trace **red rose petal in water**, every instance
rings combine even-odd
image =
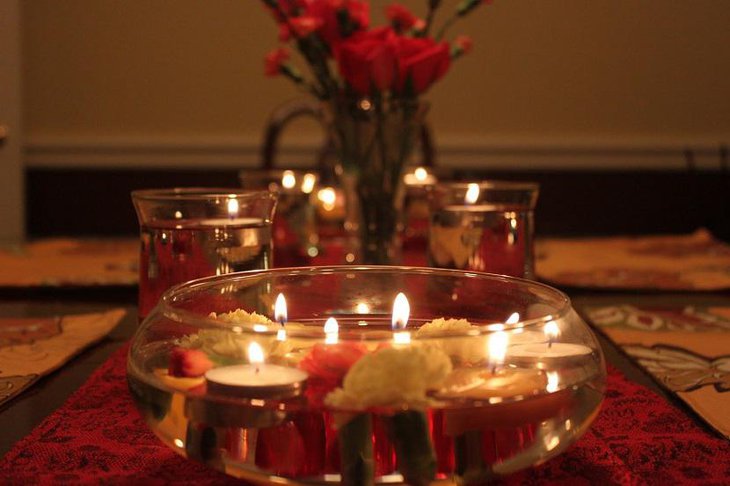
[[[195,349],[178,348],[173,349],[170,355],[170,360],[168,368],[168,374],[175,377],[200,377],[213,367],[213,364],[203,351]]]
[[[352,365],[368,352],[362,344],[345,342],[335,344],[318,344],[313,347],[309,354],[301,360],[298,366],[309,374],[306,391],[305,392],[312,406],[317,407],[321,406],[326,395],[339,386]]]

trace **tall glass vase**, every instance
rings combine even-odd
[[[402,223],[402,209],[404,196],[403,170],[415,147],[427,110],[426,104],[414,101],[389,101],[377,98],[350,98],[342,97],[330,101],[324,108],[331,138],[341,165],[338,174],[346,196],[347,218],[346,226],[351,237],[357,242],[356,254],[358,263],[384,265],[398,263],[400,259],[400,231]]]

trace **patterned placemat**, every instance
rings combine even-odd
[[[536,244],[536,274],[541,280],[560,286],[606,289],[627,289],[701,291],[721,290],[730,288],[730,245],[717,240],[707,230],[701,229],[689,235],[562,239],[543,239]]]
[[[0,249],[0,287],[40,287],[134,285],[138,282],[139,243],[137,239],[128,238],[120,239],[81,239],[54,238],[40,240],[18,246]]]
[[[608,337],[664,387],[682,400],[713,428],[726,437],[730,439],[730,307],[647,308],[628,305],[615,306],[585,309],[589,319]]]
[[[41,377],[57,369],[86,347],[104,337],[117,325],[126,312],[121,309],[114,309],[107,312],[84,314],[47,318],[0,318],[0,406],[19,395]]]
[[[113,484],[238,485],[247,483],[227,477],[196,462],[187,460],[176,454],[153,434],[133,405],[126,383],[126,358],[127,346],[123,346],[105,362],[71,398],[10,450],[0,461],[0,482],[10,485],[41,484]],[[683,412],[644,387],[628,380],[617,370],[609,369],[606,397],[600,414],[586,434],[566,452],[547,463],[506,478],[502,483],[507,485],[666,484],[726,484],[730,469],[730,443],[708,433]]]

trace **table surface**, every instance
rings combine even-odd
[[[14,443],[28,434],[47,416],[62,405],[69,395],[83,384],[97,367],[107,360],[109,356],[132,336],[137,326],[136,301],[136,287],[125,288],[91,289],[58,289],[32,292],[0,290],[0,317],[36,317],[100,311],[122,306],[127,312],[121,323],[102,341],[79,354],[59,370],[41,379],[28,390],[0,410],[0,457],[10,450]],[[649,306],[674,305],[718,305],[730,306],[730,293],[670,293],[588,292],[575,289],[565,289],[580,314],[585,307],[618,304],[629,304]],[[599,336],[607,361],[617,367],[630,379],[651,389],[690,415],[692,411],[668,394],[605,338]]]

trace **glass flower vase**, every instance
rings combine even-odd
[[[422,129],[427,109],[426,104],[412,100],[387,100],[379,98],[353,98],[343,97],[329,101],[324,110],[331,140],[339,161],[337,171],[346,199],[346,229],[353,244],[357,262],[365,264],[391,264],[400,262],[400,231],[402,224],[404,192],[403,181],[403,169],[413,152]]]

